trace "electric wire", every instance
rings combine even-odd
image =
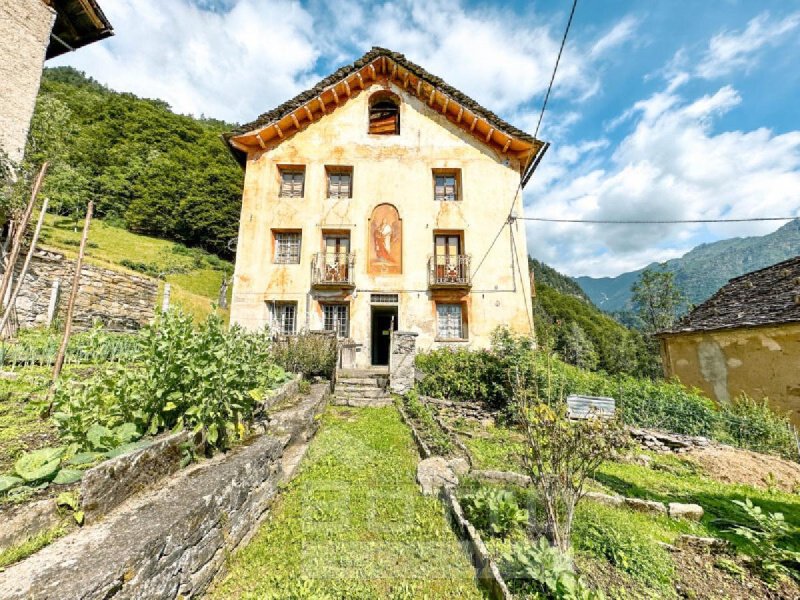
[[[567,37],[573,18],[578,0],[573,0],[571,11],[569,17],[562,39],[561,44],[545,97],[534,134],[533,138],[537,137],[546,107],[554,82],[554,81],[559,64],[565,45]]]
[[[516,217],[520,220],[531,221],[563,223],[607,224],[681,224],[704,223],[720,223],[753,222],[776,221],[788,221],[800,219],[800,215],[796,216],[780,217],[727,218],[715,219],[689,219],[683,220],[679,219],[669,220],[617,220],[595,219],[569,219],[555,218],[533,217]]]

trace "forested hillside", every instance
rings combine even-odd
[[[733,238],[698,246],[680,258],[670,260],[665,263],[667,269],[675,273],[675,283],[691,304],[699,304],[711,296],[730,279],[773,264],[800,254],[800,219],[795,219],[771,234],[741,238]],[[631,287],[644,269],[609,278],[579,277],[575,279],[596,305],[608,312],[627,310],[631,294]],[[656,267],[658,263],[654,263],[647,268]]]
[[[94,199],[97,215],[135,232],[167,238],[226,255],[228,241],[236,236],[242,185],[242,173],[221,141],[220,134],[234,125],[210,119],[198,119],[173,113],[165,102],[140,98],[132,94],[113,92],[71,67],[45,69],[32,125],[26,160],[33,165],[49,160],[52,164],[43,191],[50,199],[53,210],[64,215],[84,212],[87,200]]]
[[[626,327],[594,306],[582,292],[572,279],[539,261],[529,258],[529,265],[533,270],[536,282],[533,303],[536,335],[540,344],[555,351],[567,362],[592,370],[603,370],[609,373],[627,373],[642,376],[658,377],[661,373],[660,365],[653,347],[640,332]]]

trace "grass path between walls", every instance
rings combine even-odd
[[[319,598],[365,599],[382,598],[409,598],[466,599],[484,597],[476,583],[473,569],[455,534],[449,526],[440,500],[422,496],[415,481],[417,454],[410,433],[394,407],[355,409],[330,406],[295,479],[283,491],[267,519],[249,545],[232,556],[226,577],[208,594],[214,599]]]

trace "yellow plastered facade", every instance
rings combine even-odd
[[[373,294],[397,295],[397,329],[418,333],[417,346],[422,351],[442,345],[487,347],[495,328],[504,325],[519,333],[532,333],[525,227],[520,221],[505,225],[510,211],[522,215],[519,160],[496,151],[396,85],[383,82],[357,92],[335,109],[272,147],[248,154],[242,204],[230,320],[252,330],[270,325],[271,302],[297,302],[297,330],[323,329],[321,302],[341,302],[349,305],[349,339],[360,345],[354,366],[367,367],[373,362],[371,347]],[[428,261],[434,250],[434,232],[463,232],[463,253],[471,256],[472,286],[465,290],[433,291],[428,286]],[[402,271],[393,275],[369,274],[367,258],[370,240],[369,219],[376,205],[394,205],[402,222]],[[312,285],[312,256],[323,249],[323,231],[348,232],[351,252],[355,253],[354,288],[341,290],[319,289]],[[400,98],[400,135],[372,135],[368,133],[369,98],[373,93],[389,89]],[[460,302],[467,325],[464,340],[441,342],[437,334],[436,301]],[[274,264],[273,230],[302,231],[300,264]],[[434,201],[433,171],[443,169],[460,171],[460,201]],[[302,166],[306,172],[303,198],[280,198],[280,165]],[[352,198],[327,199],[327,166],[352,168]]]
[[[710,398],[720,403],[728,403],[742,393],[757,399],[768,398],[771,407],[780,414],[788,413],[795,425],[800,425],[800,323],[789,323],[782,325],[755,327],[699,332],[670,334],[663,337],[660,344],[666,377],[677,377],[684,385],[698,387]]]

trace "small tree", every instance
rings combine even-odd
[[[576,321],[570,321],[561,338],[560,348],[564,359],[571,364],[583,369],[594,370],[598,367],[599,358],[594,345],[587,335],[583,328]]]
[[[632,295],[632,301],[643,324],[645,333],[652,334],[670,328],[674,323],[681,309],[686,304],[686,299],[676,285],[674,273],[665,269],[658,270],[648,269],[642,272],[639,278],[631,287]]]
[[[595,415],[583,420],[572,421],[568,418],[567,404],[560,391],[554,391],[551,382],[551,368],[548,360],[546,376],[548,380],[545,390],[541,390],[536,382],[528,382],[523,371],[516,371],[512,385],[515,405],[525,438],[522,455],[522,461],[536,491],[544,513],[544,522],[540,529],[550,542],[562,552],[569,552],[572,522],[576,505],[585,493],[585,483],[605,459],[609,458],[613,451],[625,445],[626,433],[617,419],[605,419]]]

